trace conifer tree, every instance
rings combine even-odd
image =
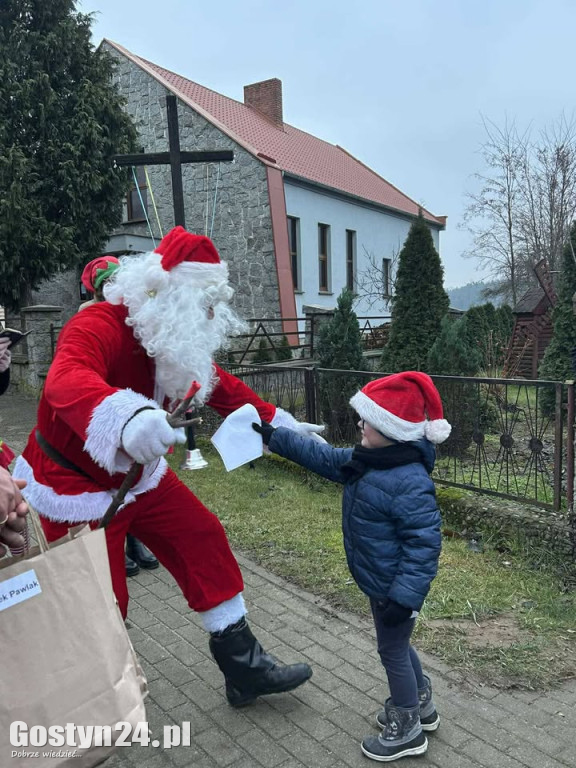
[[[111,155],[133,151],[136,133],[127,114],[122,109],[122,101],[111,80],[113,71],[111,58],[101,50],[95,51],[90,40],[91,15],[77,13],[75,0],[3,0],[0,4],[0,303],[14,310],[29,300],[31,291],[59,271],[66,270],[92,258],[100,252],[110,231],[120,222],[122,201],[127,188],[127,173],[113,168]]]
[[[468,318],[464,317],[454,320],[447,316],[442,321],[440,334],[430,350],[428,361],[429,371],[434,374],[452,377],[471,377],[476,375],[482,362],[482,355],[479,347],[471,337]],[[452,431],[441,450],[443,455],[463,457],[470,446],[479,415],[478,391],[475,384],[455,379],[448,378],[435,381],[443,403],[445,418],[452,424]]]
[[[497,326],[500,337],[505,345],[508,345],[514,326],[514,320],[515,320],[512,308],[509,305],[505,304],[496,309],[497,322]]]
[[[280,341],[276,348],[276,361],[283,361],[292,359],[292,349],[290,345],[286,335],[283,335],[280,339]]]
[[[449,299],[443,287],[443,269],[428,226],[421,213],[412,225],[399,256],[392,310],[392,317],[389,341],[384,349],[381,362],[382,370],[388,372],[407,370],[417,370],[426,371],[428,354],[440,331],[441,323],[449,308]]]
[[[572,358],[576,345],[576,320],[573,307],[573,299],[576,292],[576,223],[571,227],[570,238],[566,243],[563,253],[562,269],[557,286],[558,299],[553,311],[553,337],[547,348],[540,366],[539,373],[540,378],[549,380],[562,381],[574,379],[575,375]],[[543,391],[542,396],[542,406],[546,412],[552,412],[554,405],[554,392]]]
[[[429,351],[427,368],[430,373],[438,375],[470,377],[476,375],[482,363],[482,356],[478,347],[471,339],[468,319],[465,315],[459,319],[453,320],[446,315],[441,324],[441,332]]]
[[[483,371],[483,375],[496,376],[504,362],[513,327],[514,320],[511,308],[505,305],[497,309],[489,302],[484,304],[471,307],[466,313],[468,324],[468,331],[471,345],[477,347],[480,352],[482,359],[479,368]]]
[[[252,362],[256,364],[266,364],[272,362],[271,350],[266,338],[262,337],[259,342],[257,350],[254,355]]]
[[[363,362],[361,335],[358,319],[352,307],[355,294],[345,288],[337,299],[337,307],[331,320],[322,325],[317,353],[320,368],[357,371],[362,370]],[[322,417],[336,433],[335,437],[345,437],[346,428],[351,422],[351,413],[348,401],[361,385],[360,377],[344,374],[321,373],[319,386]]]

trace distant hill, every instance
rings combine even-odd
[[[459,309],[466,310],[473,306],[485,303],[490,300],[496,306],[501,304],[501,299],[487,299],[483,297],[482,292],[487,288],[491,286],[492,282],[475,281],[459,287],[451,289],[447,289],[451,307]]]

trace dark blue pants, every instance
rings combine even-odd
[[[424,688],[426,683],[424,678],[420,661],[415,649],[410,644],[411,635],[415,625],[415,619],[410,619],[394,627],[386,626],[382,623],[380,616],[385,603],[370,599],[370,602],[377,636],[378,652],[386,672],[393,705],[403,708],[411,708],[418,705],[418,688]]]

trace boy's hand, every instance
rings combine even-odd
[[[275,430],[275,428],[269,423],[263,420],[261,424],[254,422],[252,424],[252,428],[257,432],[262,435],[262,439],[263,443],[267,446]]]
[[[378,616],[384,626],[393,627],[398,625],[408,620],[412,614],[412,609],[404,606],[391,599],[386,600],[381,602],[382,609]]]

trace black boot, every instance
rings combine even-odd
[[[149,549],[139,540],[130,534],[127,535],[126,551],[126,555],[140,567],[147,570],[152,570],[159,567],[159,563],[157,559]]]
[[[126,576],[128,577],[137,575],[140,571],[139,565],[134,561],[125,553],[125,568]]]
[[[210,649],[215,660],[224,675],[226,683],[226,694],[229,704],[234,707],[241,707],[251,702],[259,696],[293,690],[310,678],[312,674],[311,668],[306,664],[283,665],[272,656],[265,652],[251,631],[243,617],[239,622],[227,628],[223,632],[210,634]]]

